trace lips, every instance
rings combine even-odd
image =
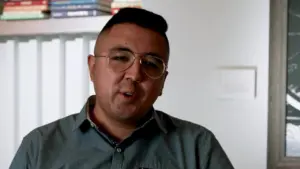
[[[137,96],[136,92],[128,91],[123,91],[125,92],[121,92],[119,93],[123,96],[122,97],[128,100],[134,100]]]
[[[134,94],[134,92],[124,92],[123,94],[128,97],[132,97]]]
[[[137,87],[136,84],[132,83],[133,82],[126,80],[128,81],[122,81],[122,83],[120,85],[119,92],[123,97],[123,98],[132,100],[137,97],[138,93],[137,91]]]
[[[128,87],[124,87],[120,89],[119,93],[127,97],[134,97],[132,96],[136,95],[136,90],[134,86],[126,86]]]

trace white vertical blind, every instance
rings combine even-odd
[[[15,123],[18,123],[18,133],[17,144],[21,142],[23,136],[39,124],[39,116],[38,110],[40,102],[39,95],[39,89],[38,82],[39,78],[38,73],[39,73],[38,66],[39,68],[38,55],[38,44],[36,39],[32,39],[28,40],[19,42],[18,46],[17,71],[18,77],[17,82],[18,80],[17,87],[18,95],[17,99],[18,107],[17,105],[18,121]]]
[[[61,117],[62,113],[61,103],[63,102],[63,98],[64,94],[61,93],[63,86],[63,82],[60,76],[62,76],[63,72],[61,64],[63,60],[60,55],[60,40],[57,38],[53,39],[46,39],[41,42],[41,75],[42,73],[41,80],[41,95],[42,99],[41,100],[42,124],[46,124],[55,120]]]
[[[74,39],[66,40],[66,44],[65,57],[65,91],[66,115],[69,115],[78,112],[82,106],[83,102],[84,104],[85,89],[88,86],[85,86],[85,79],[86,74],[84,72],[84,64],[86,64],[86,61],[84,56],[82,55],[83,51],[83,39],[81,38],[76,38]]]
[[[15,150],[16,141],[15,136],[17,133],[15,132],[17,126],[15,125],[17,118],[15,114],[15,111],[17,107],[15,93],[16,95],[15,84],[16,86],[15,76],[16,70],[15,49],[15,45],[14,41],[11,40],[3,42],[0,42],[0,95],[1,111],[0,109],[1,116],[0,121],[1,139],[0,150],[1,154],[0,168],[8,168],[7,164],[13,157]]]
[[[96,36],[86,35],[82,36],[70,37],[71,35],[65,36],[46,36],[26,38],[20,38],[13,40],[2,40],[0,43],[0,94],[1,111],[0,126],[1,131],[0,156],[0,168],[8,168],[11,161],[24,136],[34,129],[42,125],[50,123],[65,116],[79,112],[89,95],[94,94],[90,80],[87,63],[87,57],[94,45]]]

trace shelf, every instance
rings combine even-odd
[[[55,19],[34,20],[14,21],[0,21],[0,36],[18,36],[43,35],[60,34],[64,34],[87,33],[98,33],[112,16],[110,15],[106,15],[108,16],[86,17]]]

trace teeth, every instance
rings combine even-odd
[[[132,96],[133,94],[134,93],[128,92],[126,92],[125,95]]]

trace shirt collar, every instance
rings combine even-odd
[[[90,111],[90,107],[95,105],[95,95],[93,95],[89,97],[81,110],[79,114],[76,115],[75,120],[73,127],[73,131],[79,128],[83,125],[87,123],[85,122],[91,122],[89,118],[89,116],[88,112]],[[89,123],[90,125],[92,124],[90,123]]]
[[[95,104],[96,98],[96,96],[95,95],[91,95],[87,100],[80,112],[75,118],[75,122],[73,126],[73,131],[83,126],[83,125],[88,123],[90,127],[94,124],[93,123],[89,118],[89,112],[91,107],[92,109]],[[157,121],[156,122],[156,123],[161,130],[165,133],[168,133],[169,125],[170,120],[166,119],[166,118],[162,113],[157,111],[152,107],[151,106],[150,112],[148,112],[152,114],[152,116],[150,119]]]

